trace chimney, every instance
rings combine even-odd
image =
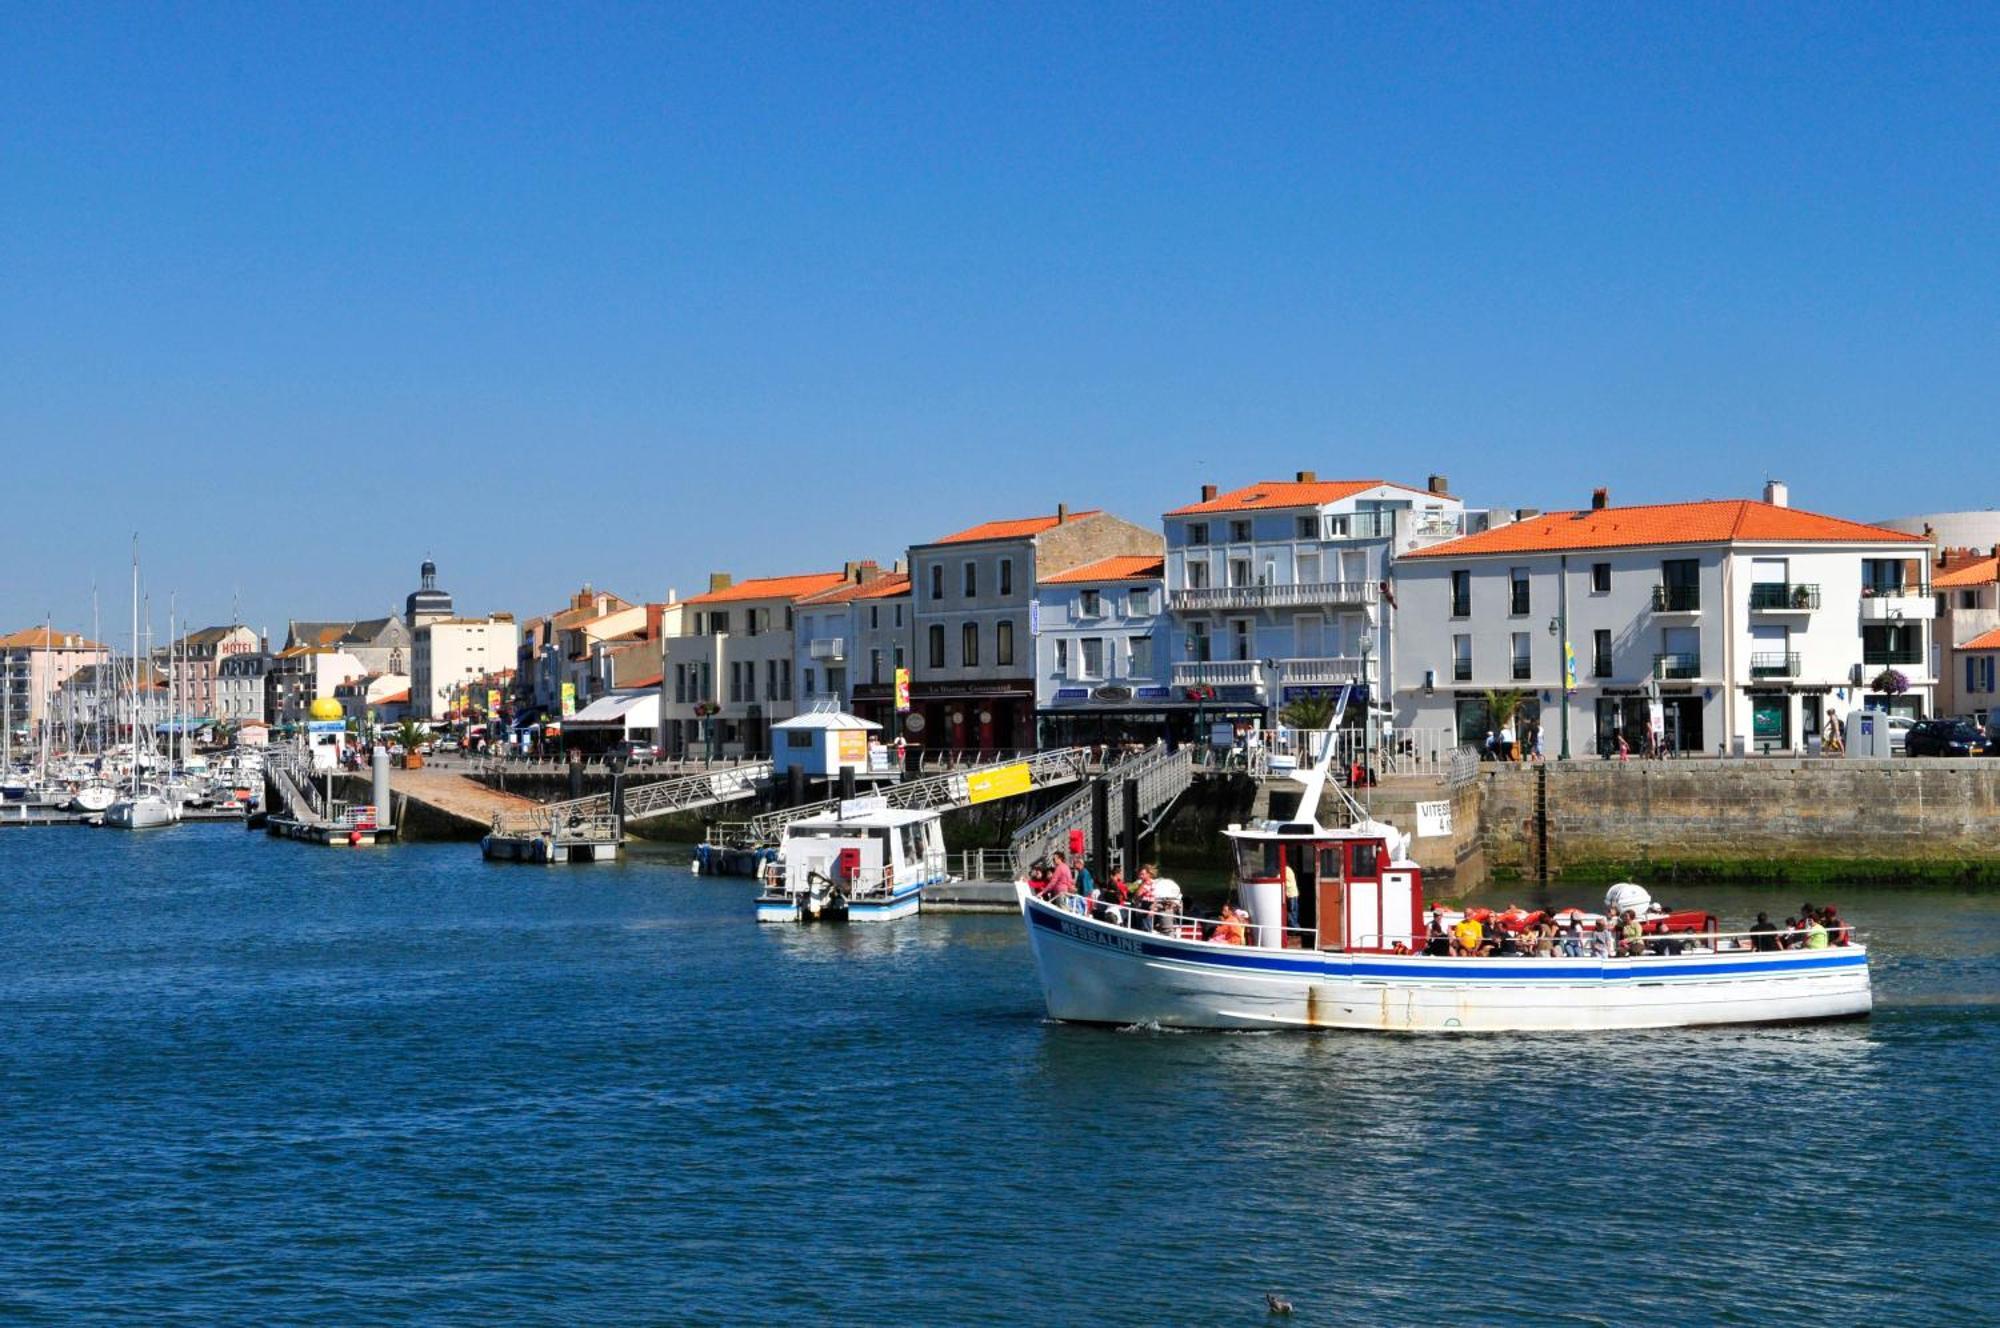
[[[1211,483],[1202,485],[1200,489],[1200,501],[1205,503],[1215,499],[1218,492],[1218,486]]]
[[[709,593],[730,589],[734,581],[730,574],[723,572],[712,572],[709,577]]]
[[[1449,491],[1448,477],[1443,474],[1434,473],[1428,476],[1427,489],[1430,493],[1440,495],[1448,495]]]
[[[1056,519],[1059,524],[1066,522],[1068,517],[1068,509],[1066,503],[1059,502],[1056,511]]]
[[[1591,504],[1591,510],[1596,511],[1605,509],[1608,505],[1608,487],[1598,487],[1593,490]]]
[[[859,584],[865,585],[870,584],[880,579],[883,574],[882,570],[873,559],[861,561],[857,566],[857,580]]]
[[[1540,515],[1540,509],[1533,507],[1523,507],[1516,510],[1515,517],[1516,521],[1525,521]]]
[[[1789,506],[1788,486],[1780,480],[1770,479],[1765,482],[1763,493],[1763,502],[1774,507],[1784,508]]]
[[[1315,470],[1301,470],[1296,473],[1296,482],[1303,484],[1308,483],[1313,483],[1317,481],[1317,475]]]

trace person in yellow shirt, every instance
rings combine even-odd
[[[1452,928],[1453,954],[1457,956],[1476,956],[1480,954],[1484,938],[1483,927],[1477,919],[1467,916]]]
[[[1288,859],[1283,865],[1283,885],[1288,929],[1296,930],[1298,926],[1299,888],[1297,877],[1291,864]]]

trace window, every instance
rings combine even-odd
[[[869,610],[870,614],[870,626],[871,630],[879,630],[879,605],[871,605]]]
[[[803,685],[805,693],[809,696],[814,694],[816,690],[816,671],[811,668],[806,668],[802,674]]]
[[[1012,595],[1013,579],[1012,573],[1013,565],[1011,558],[1001,558],[998,564],[998,593],[1002,596]]]
[[[1976,609],[1978,605],[1978,591],[1966,589],[1959,592],[1958,608],[1963,609]]]
[[[730,702],[741,702],[743,698],[742,666],[740,661],[732,661],[730,665]]]
[[[726,611],[711,611],[709,615],[710,630],[713,635],[725,635],[729,633],[730,614]]]
[[[1056,672],[1061,676],[1068,676],[1069,664],[1069,641],[1065,638],[1056,638],[1055,645]]]
[[[1246,519],[1239,519],[1230,521],[1230,538],[1233,543],[1246,543],[1252,540],[1252,522]]]
[[[1143,617],[1152,614],[1149,588],[1141,588],[1130,591],[1127,598],[1127,613],[1129,617]]]
[[[1231,557],[1227,563],[1228,586],[1233,587],[1248,587],[1252,581],[1252,564],[1250,559]]]
[[[901,628],[904,624],[904,605],[899,602],[894,607],[894,627]]]
[[[1510,614],[1514,616],[1526,616],[1530,611],[1530,588],[1529,569],[1525,567],[1512,567],[1509,572],[1510,582]]]
[[[813,746],[816,731],[810,730],[786,730],[786,744],[789,749],[809,748]]]
[[[1246,661],[1252,658],[1252,621],[1248,619],[1233,619],[1231,624],[1233,660]]]
[[[963,623],[961,634],[961,663],[964,668],[977,667],[979,660],[979,635],[977,623],[972,622]]]
[[[1464,682],[1470,681],[1472,677],[1472,637],[1468,634],[1455,634],[1453,638],[1453,681]]]
[[[780,687],[777,699],[785,701],[793,700],[792,683],[792,663],[790,659],[777,660],[778,676]]]
[[[1010,667],[1014,662],[1014,622],[1010,619],[1002,619],[996,625],[996,639],[995,662],[997,666]]]
[[[963,566],[962,572],[963,582],[963,594],[965,598],[970,599],[977,596],[977,577],[976,564],[972,562],[966,562]]]
[[[1469,570],[1455,570],[1450,573],[1450,616],[1459,618],[1470,617],[1470,596],[1471,574]]]
[[[1208,662],[1211,658],[1211,643],[1207,623],[1199,621],[1190,621],[1187,625],[1186,651],[1189,659],[1196,662]]]
[[[933,624],[928,629],[928,659],[930,668],[940,670],[946,667],[945,660],[945,633],[943,625]]]
[[[1153,670],[1153,643],[1151,637],[1132,637],[1128,644],[1128,675],[1134,678],[1151,678]]]
[[[1189,558],[1186,563],[1186,586],[1192,590],[1206,589],[1210,584],[1210,568],[1208,560],[1204,558]]]
[[[1899,559],[1862,559],[1863,595],[1869,597],[1902,595],[1906,584],[1906,561]]]
[[[1613,672],[1612,651],[1612,633],[1610,629],[1596,629],[1593,634],[1592,676],[1598,678],[1610,678]]]
[[[1186,542],[1190,545],[1209,545],[1209,526],[1205,523],[1189,523],[1186,528],[1187,534]]]
[[[1611,564],[1607,562],[1592,563],[1591,574],[1591,593],[1596,594],[1609,594],[1611,587]]]
[[[905,649],[900,643],[892,647],[892,669],[902,669],[906,667]]]
[[[1081,671],[1079,676],[1094,679],[1104,677],[1104,640],[1100,637],[1091,637],[1080,640]]]
[[[878,648],[870,650],[870,684],[879,684],[883,682],[883,652]]]
[[[934,601],[943,599],[943,569],[941,563],[932,565],[930,569],[930,598]]]
[[[1301,515],[1296,518],[1295,531],[1296,538],[1303,540],[1318,539],[1318,517],[1310,515]]]
[[[1097,589],[1087,589],[1080,592],[1079,597],[1079,616],[1086,617],[1096,617],[1102,614],[1101,595]]]
[[[1669,612],[1697,611],[1700,607],[1699,582],[1699,562],[1693,559],[1676,559],[1662,561],[1662,583],[1656,607]]]
[[[1525,680],[1531,677],[1532,668],[1531,647],[1531,634],[1526,632],[1516,632],[1511,635],[1512,655],[1512,676],[1514,680]]]

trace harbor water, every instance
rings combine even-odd
[[[877,928],[756,926],[750,882],[691,877],[682,851],[641,844],[624,864],[560,870],[488,865],[466,844],[335,851],[192,824],[143,836],[72,828],[0,833],[0,1320],[25,1323],[1264,1324],[1266,1290],[1295,1301],[1295,1323],[1942,1323],[1987,1319],[1999,1151],[1991,1121],[2000,1069],[2000,899],[1850,888],[1835,899],[1874,945],[1877,1012],[1871,1021],[1821,1027],[1497,1038],[1173,1034],[1054,1026],[1044,1019],[1018,918],[924,917]],[[1743,922],[1759,906],[1783,917],[1798,891],[1709,890],[1673,897]]]

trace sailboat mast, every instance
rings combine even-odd
[[[132,573],[132,664],[130,686],[130,724],[132,775],[132,797],[137,800],[139,787],[139,734],[140,728],[139,705],[139,651],[140,647],[139,624],[139,556],[138,535],[133,536]]]

